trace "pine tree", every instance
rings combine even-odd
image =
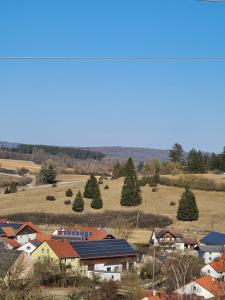
[[[82,212],[84,209],[84,201],[81,193],[80,190],[77,194],[73,203],[73,205],[72,209],[76,212]]]
[[[174,162],[182,164],[184,163],[184,153],[183,149],[181,145],[177,143],[175,143],[173,147],[170,151],[169,156],[171,161]]]
[[[97,184],[94,191],[93,195],[93,199],[91,203],[91,207],[95,209],[101,209],[103,206],[103,202],[101,198],[101,194],[100,192],[99,185]]]
[[[140,204],[141,204],[142,200],[140,188],[137,177],[133,161],[131,158],[129,158],[126,166],[126,170],[127,174],[125,178],[123,187],[122,188],[120,204],[126,206],[136,206]]]
[[[91,173],[90,177],[87,182],[85,186],[85,189],[83,195],[86,198],[92,199],[94,195],[95,189],[96,191],[96,186],[98,186],[97,180],[95,176],[92,174]]]
[[[194,149],[193,149],[189,152],[187,162],[187,170],[191,173],[205,173],[207,170],[207,166],[204,157],[203,153]]]
[[[38,181],[44,184],[52,184],[56,182],[56,176],[57,174],[56,167],[53,162],[52,163],[51,161],[47,163],[47,165],[42,166],[41,170],[39,172],[38,177]]]
[[[187,186],[184,192],[181,197],[180,201],[179,202],[179,206],[177,212],[177,219],[180,220],[185,221],[189,221],[198,220],[199,214],[198,208],[197,206],[196,199],[194,194],[188,186]]]

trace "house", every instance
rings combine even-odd
[[[38,245],[34,250],[31,255],[32,259],[33,262],[37,262],[39,260],[44,259],[48,259],[53,262],[57,263],[60,266],[66,266],[71,269],[79,271],[79,256],[69,242],[65,240],[46,240]]]
[[[54,231],[52,237],[52,239],[58,240],[63,239],[73,242],[87,240],[96,240],[111,239],[115,239],[115,237],[105,229],[101,228],[82,227],[76,228],[64,227],[66,228],[61,228]]]
[[[10,250],[14,249],[18,249],[21,245],[15,240],[7,237],[1,237],[0,240],[0,246],[4,246],[6,248]]]
[[[204,299],[222,299],[222,297],[225,297],[225,283],[207,275],[196,280],[191,282],[183,287],[177,290],[176,291],[177,294],[184,295],[191,295],[193,294],[197,296],[204,297]]]
[[[32,240],[36,238],[36,234],[42,232],[31,222],[25,222],[13,223],[7,222],[5,223],[0,223],[0,237],[6,237],[17,241],[21,245],[26,243],[27,241]]]
[[[33,240],[31,240],[22,245],[18,245],[20,246],[16,249],[19,251],[23,251],[29,256],[31,256],[33,251],[43,242],[51,239],[51,235],[47,234],[36,233],[36,238]]]
[[[149,243],[151,247],[158,247],[156,246],[163,248],[167,251],[179,250],[183,250],[187,249],[190,250],[194,249],[197,245],[197,242],[195,238],[191,237],[185,237],[183,234],[182,230],[173,228],[155,228],[152,233],[150,239]]]
[[[209,275],[214,278],[217,279],[221,279],[219,280],[225,281],[225,260],[221,260],[219,261],[213,262],[208,264],[201,269],[201,273],[204,274]]]
[[[225,235],[224,233],[216,232],[211,232],[209,233],[204,237],[200,240],[200,244],[207,245],[212,245],[225,246]]]
[[[79,256],[80,260],[80,273],[87,277],[92,278],[96,276],[101,280],[111,280],[118,281],[121,279],[121,275],[123,271],[132,269],[134,267],[137,260],[137,254],[130,244],[125,240],[109,239],[104,240],[90,241],[83,241],[71,243],[71,245],[76,252]]]
[[[220,258],[224,250],[224,247],[220,245],[200,245],[198,248],[198,256],[204,260],[205,264],[211,263],[212,262],[216,259]]]
[[[33,266],[31,261],[29,257],[23,252],[22,252],[15,250],[10,250],[3,247],[1,248],[0,249],[0,278],[7,284],[15,280],[23,280],[29,277],[31,273],[32,271],[33,273]]]

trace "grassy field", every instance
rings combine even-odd
[[[214,221],[214,230],[225,231],[225,192],[217,192],[195,191],[200,214],[199,220],[194,222],[181,222],[176,220],[177,205],[181,194],[183,190],[182,188],[163,186],[159,186],[158,192],[154,193],[147,186],[142,189],[143,203],[138,207],[132,208],[120,207],[120,194],[123,182],[123,178],[116,180],[104,180],[104,184],[100,185],[101,187],[102,197],[104,201],[104,207],[101,211],[108,210],[138,210],[148,213],[161,214],[171,217],[174,221],[174,225],[184,228],[187,233],[201,235],[208,231],[210,231],[212,227],[212,217]],[[87,176],[77,176],[73,175],[66,179],[70,180],[75,182],[67,183],[53,188],[49,186],[45,187],[37,187],[17,192],[19,193],[6,195],[0,193],[0,202],[1,204],[0,215],[10,214],[20,212],[36,212],[59,213],[63,213],[67,214],[72,212],[71,206],[63,204],[65,199],[66,199],[65,192],[68,187],[72,188],[74,194],[79,190],[83,191]],[[85,200],[85,212],[97,212],[90,207],[90,200]],[[46,200],[46,195],[53,195],[56,197],[56,201],[51,202]],[[171,201],[176,201],[176,206],[170,206]],[[102,189],[107,182],[109,190]],[[143,230],[143,235],[146,235]]]
[[[18,160],[4,159],[0,159],[0,167],[11,170],[16,170],[23,167],[27,169],[32,173],[35,173],[39,171],[40,170],[40,166],[32,162],[28,161]]]

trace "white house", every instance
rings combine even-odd
[[[149,241],[150,247],[160,247],[168,251],[178,250],[182,250],[182,251],[186,249],[190,250],[195,248],[197,246],[197,242],[195,238],[193,237],[185,237],[180,229],[176,228],[155,228],[152,233]]]
[[[204,274],[209,275],[214,278],[217,279],[219,279],[223,281],[225,280],[225,260],[222,260],[217,262],[213,262],[209,264],[208,264],[201,269],[201,273]]]
[[[208,264],[212,262],[216,259],[220,258],[224,250],[224,247],[220,245],[200,245],[199,248],[198,253],[199,257],[200,257],[204,260],[205,264]]]
[[[204,297],[204,299],[209,299],[215,297],[220,297],[225,296],[225,283],[218,280],[210,276],[205,276],[203,277],[198,279],[194,281],[175,291],[177,294],[184,295],[190,295],[195,294],[193,295]]]
[[[95,275],[99,280],[100,281],[111,281],[109,280],[116,281],[120,281],[123,268],[122,264],[114,265],[110,265],[102,263],[100,264],[95,264],[94,266],[94,270],[92,271],[88,271],[88,276],[89,278],[93,278]]]
[[[23,251],[29,256],[31,256],[32,253],[41,243],[33,241],[28,241],[28,242],[20,246],[20,247],[16,250]]]

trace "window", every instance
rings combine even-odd
[[[207,274],[210,274],[210,270],[207,270]]]
[[[29,246],[27,246],[26,249],[29,250],[32,248]]]
[[[107,267],[107,272],[111,272],[111,267]]]
[[[210,256],[209,258],[210,262],[212,259]]]
[[[42,248],[41,252],[44,253],[44,248]]]
[[[197,290],[196,286],[192,286],[192,290],[194,291],[198,291]]]
[[[49,249],[47,249],[47,253],[49,254]]]

